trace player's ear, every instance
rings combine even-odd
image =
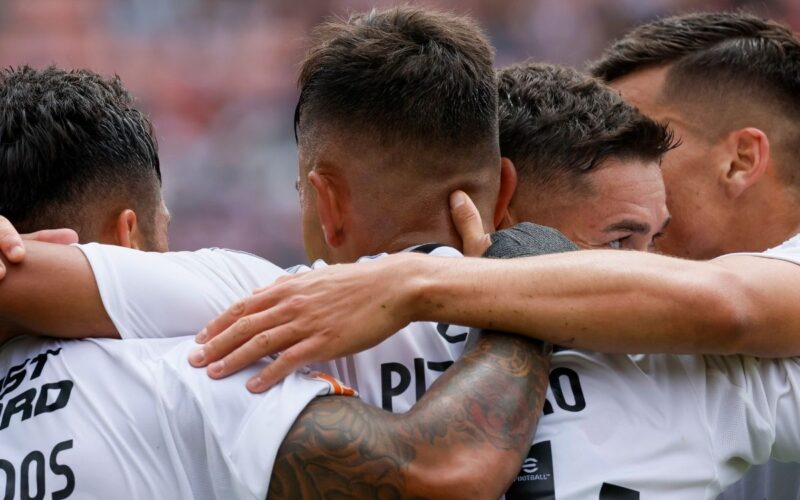
[[[335,176],[315,169],[308,174],[309,183],[314,189],[316,196],[318,217],[321,225],[326,244],[331,247],[336,248],[344,242],[344,204],[346,191],[341,184],[342,180],[337,180]]]
[[[723,173],[723,181],[726,191],[731,198],[736,198],[757,182],[767,171],[770,161],[770,147],[768,139],[764,132],[756,128],[749,127],[732,132],[726,141],[730,160],[726,164],[726,169]]]
[[[493,225],[491,229],[496,230],[502,227],[509,220],[509,207],[517,186],[517,174],[516,169],[512,161],[508,158],[502,156],[501,161],[501,171],[499,191],[492,222]]]
[[[112,229],[112,236],[116,245],[128,248],[139,249],[144,247],[140,228],[138,224],[138,219],[136,213],[130,209],[124,209],[115,218]]]

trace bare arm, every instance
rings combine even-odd
[[[297,420],[285,439],[277,457],[270,486],[270,498],[319,498],[337,495],[356,498],[381,497],[498,498],[513,480],[530,445],[534,428],[541,413],[550,365],[540,343],[505,334],[490,333],[481,336],[475,349],[468,352],[439,378],[419,402],[406,414],[394,415],[351,398],[329,397],[319,398],[310,404]]]
[[[64,337],[105,337],[116,336],[116,331],[103,306],[91,267],[82,252],[76,247],[32,241],[25,241],[26,255],[22,263],[10,265],[5,259],[6,273],[0,284],[0,342],[22,331]]]
[[[404,265],[404,278],[410,298],[405,304],[414,319],[425,319],[517,331],[559,344],[606,352],[741,353],[763,356],[800,355],[800,266],[788,262],[748,256],[729,257],[707,262],[686,261],[658,255],[620,251],[584,251],[503,262],[487,262],[471,258],[446,263],[417,259]]]

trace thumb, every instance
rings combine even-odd
[[[450,199],[451,217],[456,229],[462,240],[462,247],[464,255],[478,257],[482,255],[491,244],[490,235],[484,231],[480,214],[473,202],[463,191],[456,191],[451,194]]]

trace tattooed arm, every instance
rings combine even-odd
[[[444,373],[408,413],[396,415],[368,405],[353,398],[325,397],[314,400],[299,417],[285,439],[277,457],[269,490],[269,498],[317,498],[337,496],[355,498],[445,497],[450,498],[499,498],[518,472],[529,446],[543,405],[550,361],[541,343],[493,331],[480,337],[476,345]]]

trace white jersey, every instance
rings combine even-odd
[[[264,499],[278,448],[299,413],[315,396],[331,392],[330,383],[309,376],[294,374],[263,395],[250,394],[244,383],[256,368],[222,381],[210,381],[204,370],[191,368],[185,359],[196,345],[192,338],[134,340],[127,343],[113,340],[51,340],[21,336],[0,347],[0,490],[7,499],[38,498],[69,499]]]
[[[768,463],[752,467],[741,480],[730,487],[720,496],[718,500],[749,500],[756,499],[779,500],[800,500],[800,464],[794,463],[782,463],[771,459]],[[780,246],[760,255],[765,257],[774,256],[781,259],[787,250],[793,251],[800,248],[800,236],[796,236]],[[745,255],[758,255],[750,253]]]
[[[209,321],[224,311],[236,300],[250,295],[254,289],[268,284],[286,272],[268,261],[247,253],[220,249],[207,249],[194,252],[148,253],[104,245],[90,244],[80,246],[91,264],[106,311],[124,339],[179,336],[195,334]],[[332,375],[357,391],[364,401],[394,412],[406,412],[453,361],[462,355],[467,336],[467,328],[427,322],[415,322],[372,349],[330,362],[314,364],[313,368]],[[428,253],[435,256],[462,257],[461,253],[452,248],[436,245],[422,245],[408,250]],[[292,271],[307,271],[309,267],[299,266]],[[363,259],[382,258],[384,254]],[[325,266],[321,260],[314,267]]]
[[[772,457],[787,461],[800,461],[800,365],[796,359],[766,360],[737,356],[606,355],[567,349],[554,355],[547,401],[529,456],[506,498],[551,499],[614,498],[711,499],[744,474],[749,464],[763,463]],[[184,254],[179,271],[171,272],[169,263],[178,257],[145,254],[107,247],[83,247],[95,271],[106,308],[115,322],[138,306],[138,314],[146,314],[152,327],[141,331],[119,329],[128,337],[180,330],[179,324],[188,324],[192,334],[229,304],[216,305],[218,295],[237,295],[234,290],[219,291],[236,283],[249,283],[238,295],[248,295],[251,288],[271,282],[254,275],[267,263],[253,256],[217,251],[213,259],[206,254]],[[331,370],[357,388],[365,402],[402,412],[409,407],[440,372],[430,369],[429,360],[444,366],[455,360],[463,349],[462,329],[441,331],[440,325],[419,323],[366,352],[332,364]],[[190,300],[196,305],[193,318],[176,317],[175,311],[158,303]],[[215,284],[210,267],[244,273]],[[777,250],[767,256],[800,262],[800,256]],[[141,305],[154,306],[152,311],[141,310]]]

